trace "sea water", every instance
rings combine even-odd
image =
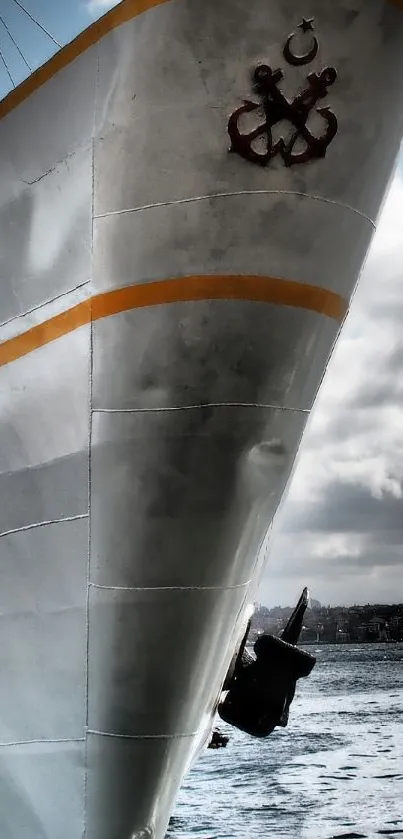
[[[169,839],[269,839],[277,837],[292,839],[329,839],[333,837],[403,837],[403,644],[372,644],[368,645],[331,645],[305,648],[317,656],[317,663],[310,677],[299,682],[287,729],[278,729],[265,740],[254,739],[217,721],[220,729],[231,737],[225,749],[206,751],[186,778],[168,832]]]

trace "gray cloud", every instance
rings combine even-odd
[[[365,486],[344,483],[338,480],[328,484],[325,488],[321,499],[313,501],[307,500],[302,509],[300,504],[291,501],[283,523],[286,527],[288,533],[312,532],[325,533],[354,533],[367,534],[374,538],[379,537],[379,533],[386,533],[397,532],[401,542],[402,538],[403,503],[401,498],[397,498],[392,495],[386,495],[380,499],[373,496]]]
[[[84,4],[90,13],[98,15],[116,5],[120,0],[85,0]]]
[[[403,208],[403,169],[401,165],[388,197],[351,311],[332,359],[310,421],[289,495],[276,520],[269,546],[269,559],[260,587],[260,599],[270,604],[292,604],[304,584],[309,584],[314,597],[326,603],[395,602],[403,600],[403,243],[400,218]]]

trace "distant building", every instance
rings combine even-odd
[[[372,605],[345,607],[321,607],[319,601],[311,601],[311,606],[306,612],[304,618],[304,624],[301,635],[301,642],[306,644],[323,643],[346,643],[353,642],[357,643],[403,641],[403,604],[393,605]],[[292,611],[291,608],[276,607],[271,610],[262,605],[257,605],[252,622],[251,641],[264,631],[274,635],[280,635],[285,626]]]

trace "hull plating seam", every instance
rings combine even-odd
[[[106,737],[133,740],[169,740],[185,738],[191,738],[197,736],[198,731],[181,733],[167,734],[143,734],[137,735],[121,734],[113,732],[103,731],[92,729],[87,729],[85,734]],[[0,743],[0,748],[11,748],[16,747],[43,744],[74,743],[86,742],[87,738],[88,737],[67,738],[43,738],[20,741],[13,741]]]
[[[89,582],[90,587],[102,590],[113,591],[187,591],[225,591],[241,589],[250,585],[252,578],[242,583],[225,586],[133,586],[121,586],[103,585]]]
[[[171,740],[195,737],[198,733],[197,731],[186,733],[162,734],[144,734],[138,735],[120,734],[112,732],[103,731],[88,729],[87,734],[103,737],[108,737],[127,740]]]
[[[56,519],[49,520],[45,520],[40,522],[36,522],[23,526],[5,531],[0,533],[0,538],[22,532],[28,531],[37,528],[49,526],[56,524],[75,521],[78,520],[88,518],[88,513],[82,513],[84,514],[79,514]]]
[[[318,195],[294,190],[276,189],[256,189],[252,190],[240,190],[228,192],[212,193],[204,195],[185,198],[177,199],[171,201],[157,202],[150,204],[140,205],[135,207],[109,211],[94,215],[94,219],[99,219],[113,216],[122,215],[159,208],[212,200],[240,196],[273,195],[282,195],[308,199],[335,206],[344,208],[354,213],[363,218],[371,224],[374,229],[376,229],[376,225],[374,221],[364,213],[348,204]]]
[[[28,740],[19,741],[15,741],[0,743],[0,748],[4,748],[23,747],[31,745],[44,744],[72,743],[81,742],[85,742],[86,737],[79,737],[77,738],[43,738]]]
[[[266,403],[240,402],[227,402],[205,402],[189,405],[161,407],[114,408],[97,408],[92,410],[92,414],[115,414],[164,413],[186,411],[204,408],[228,408],[232,407],[243,408],[258,408],[269,409],[302,413],[310,413],[310,409],[306,408],[298,408]]]
[[[256,275],[209,275],[176,278],[129,286],[99,294],[1,344],[0,349],[0,367],[5,365],[91,322],[132,309],[179,302],[188,302],[212,300],[240,300],[295,307],[310,310],[342,322],[347,312],[348,304],[341,296],[324,288],[286,279]]]
[[[80,293],[84,289],[90,285],[90,280],[88,279],[73,288],[63,292],[39,304],[34,306],[22,314],[17,314],[0,323],[0,331],[3,331],[4,328],[17,321],[27,317],[53,304],[57,304],[65,298],[70,297],[76,293]]]

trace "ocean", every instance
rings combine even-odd
[[[312,646],[305,648],[317,656],[317,663],[310,677],[299,682],[287,729],[278,729],[266,740],[252,739],[218,721],[219,728],[231,737],[226,749],[205,751],[185,780],[168,831],[169,839],[274,839],[328,839],[335,837],[364,837],[370,839],[403,835],[403,644],[393,644]]]

